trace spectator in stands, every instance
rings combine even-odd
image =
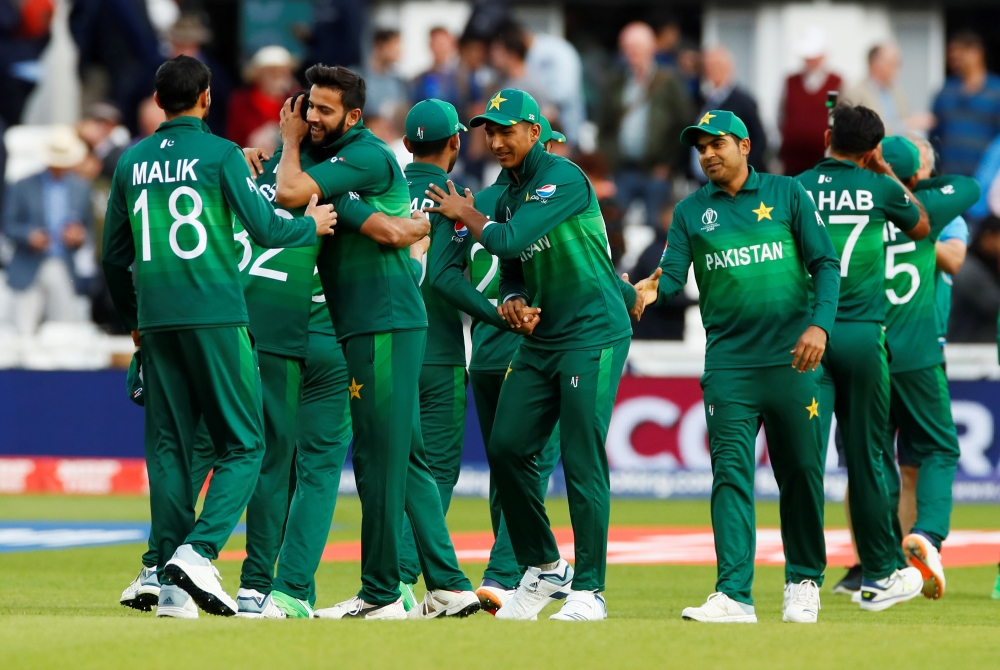
[[[633,339],[642,339],[682,340],[684,335],[685,312],[688,307],[697,303],[685,295],[683,291],[676,296],[663,304],[650,305],[644,310],[641,321],[633,323]],[[655,237],[639,257],[630,272],[630,281],[637,281],[652,274],[658,266],[667,245],[667,236],[673,218],[674,202],[667,202],[660,208],[658,225],[655,229]]]
[[[519,30],[527,49],[525,62],[534,79],[539,82],[544,89],[546,98],[557,113],[547,117],[552,121],[557,121],[562,127],[570,144],[575,145],[578,141],[580,127],[586,119],[586,115],[583,91],[582,64],[580,56],[574,47],[561,36],[545,33],[535,33],[515,24],[514,29]]]
[[[400,32],[396,29],[382,28],[375,31],[372,55],[367,65],[360,70],[366,84],[366,97],[365,112],[371,115],[391,118],[399,107],[407,107],[409,100],[405,83],[396,70],[397,64],[401,58],[402,48]]]
[[[133,139],[132,143],[133,145],[140,140],[153,134],[159,126],[161,124],[167,120],[164,111],[156,103],[154,98],[151,96],[141,102],[138,109],[138,133]]]
[[[656,57],[657,64],[663,67],[678,67],[677,57],[681,46],[682,33],[680,24],[675,16],[668,12],[663,12],[652,24],[655,30],[657,50]]]
[[[969,247],[965,262],[960,271],[953,277],[952,296],[952,308],[948,331],[948,342],[966,342],[997,343],[997,323],[1000,306],[1000,218],[992,215],[982,221]]]
[[[824,136],[828,126],[827,95],[828,91],[841,91],[842,77],[829,71],[825,66],[826,36],[822,29],[814,26],[806,30],[797,46],[797,53],[804,61],[804,70],[787,78],[779,111],[782,140],[779,156],[784,165],[784,174],[793,176],[810,169],[823,158],[825,153]]]
[[[115,106],[109,103],[100,102],[90,105],[85,111],[76,129],[81,139],[88,145],[90,152],[86,172],[90,178],[100,177],[110,180],[117,165],[118,160],[128,146],[130,137],[126,129],[120,126],[121,114]]]
[[[297,24],[293,29],[297,39],[305,45],[307,52],[303,64],[306,68],[316,63],[335,64],[349,64],[361,62],[366,6],[357,0],[311,0],[312,14],[310,23]]]
[[[53,6],[47,3],[0,0],[0,93],[0,120],[8,126],[20,123],[26,101],[36,84],[41,71],[41,55],[49,40]]]
[[[677,54],[677,76],[685,83],[685,89],[692,99],[697,99],[700,92],[700,86],[702,66],[702,56],[700,48],[694,42],[682,41]]]
[[[33,333],[44,318],[54,321],[78,321],[86,318],[74,285],[77,278],[74,255],[87,241],[93,225],[90,185],[71,171],[83,162],[87,155],[87,146],[70,126],[61,126],[54,130],[48,144],[48,169],[10,185],[4,202],[3,227],[5,233],[16,245],[13,259],[7,270],[7,281],[13,293],[13,318],[16,328],[23,334]]]
[[[943,173],[983,176],[976,173],[984,156],[984,151],[1000,133],[1000,77],[987,71],[985,50],[981,37],[975,33],[964,31],[954,35],[948,43],[947,52],[948,66],[952,74],[934,101],[933,112],[937,122],[931,133],[931,138],[937,146],[941,156],[941,169]],[[989,188],[992,178],[992,174],[979,184],[984,194]]]
[[[429,47],[433,60],[431,68],[414,79],[412,86],[412,100],[418,101],[433,98],[447,101],[461,110],[458,87],[458,46],[456,38],[444,27],[438,26],[431,29],[429,33]]]
[[[199,14],[188,13],[180,15],[174,25],[169,31],[170,53],[171,58],[182,54],[199,60],[211,69],[211,107],[206,121],[214,134],[225,137],[228,104],[233,88],[231,80],[222,64],[204,50],[204,46],[212,41],[212,32]]]
[[[575,162],[582,169],[593,186],[604,221],[613,264],[617,268],[625,252],[624,229],[624,211],[616,198],[617,188],[610,174],[610,169],[606,159],[600,152],[592,152],[575,155]]]
[[[671,190],[670,180],[675,172],[684,170],[687,153],[683,151],[678,140],[680,131],[689,124],[694,112],[683,84],[669,69],[658,67],[655,60],[656,44],[652,28],[647,23],[633,22],[624,27],[619,36],[619,44],[627,66],[612,81],[606,94],[599,126],[600,147],[614,170],[620,207],[627,209],[635,199],[645,203],[647,225],[656,226],[661,204],[669,199]]]
[[[502,77],[498,85],[501,88],[515,88],[526,91],[534,97],[538,103],[542,114],[548,118],[557,118],[560,114],[553,104],[548,91],[539,71],[529,67],[526,61],[528,50],[524,32],[515,24],[507,24],[493,41],[491,47],[491,62]]]
[[[281,107],[290,95],[301,87],[292,74],[297,64],[290,52],[281,45],[264,46],[256,52],[247,66],[244,75],[247,86],[236,90],[231,97],[227,117],[226,137],[242,147],[252,146],[261,147],[260,142],[254,142],[249,139],[259,131],[267,132],[269,128],[272,135],[277,136],[278,123]],[[276,140],[270,143],[276,146]]]
[[[916,128],[908,117],[908,107],[905,94],[897,79],[902,57],[899,48],[893,42],[873,46],[868,53],[868,76],[845,93],[846,100],[852,104],[865,106],[877,113],[883,122],[887,135],[898,135],[910,130],[921,129],[927,131],[928,127]]]
[[[715,109],[733,112],[744,122],[748,130],[751,147],[748,159],[749,165],[759,172],[766,171],[764,158],[767,145],[767,137],[759,115],[756,101],[750,93],[735,82],[735,67],[732,56],[729,51],[721,47],[705,50],[703,57],[703,75],[701,87],[701,108],[698,114],[698,119],[709,111]],[[708,182],[699,163],[697,150],[691,148],[691,173],[703,184]]]

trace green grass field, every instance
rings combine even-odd
[[[393,622],[251,621],[202,616],[198,621],[162,620],[118,606],[119,595],[138,570],[142,544],[0,554],[0,668],[139,668],[261,667],[436,668],[493,667],[536,668],[822,668],[984,668],[1000,666],[1000,602],[989,598],[997,566],[950,569],[947,597],[934,603],[921,598],[880,613],[863,613],[844,596],[831,596],[828,588],[843,574],[840,565],[829,568],[819,626],[781,624],[782,570],[758,566],[754,593],[760,625],[752,626],[706,626],[680,620],[682,607],[701,604],[714,585],[714,566],[609,566],[606,592],[610,619],[597,624],[563,624],[547,621],[502,623],[482,614],[463,620]],[[0,519],[61,520],[147,520],[148,500],[138,497],[0,496]],[[707,502],[616,501],[612,505],[613,525],[710,525]],[[320,606],[328,606],[357,592],[359,580],[358,564],[323,562],[317,575]],[[486,501],[457,499],[452,506],[448,522],[454,532],[489,529]],[[330,541],[358,539],[361,507],[355,497],[340,501]],[[996,506],[958,506],[952,519],[955,528],[997,528],[1000,520]],[[234,594],[238,585],[239,563],[219,562],[226,589]],[[777,527],[777,506],[758,505],[758,525]],[[554,525],[570,525],[564,499],[549,504]],[[826,509],[829,527],[845,525],[841,506]],[[462,564],[473,583],[478,583],[483,564]],[[241,549],[244,537],[234,536],[226,549]]]

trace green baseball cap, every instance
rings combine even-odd
[[[920,167],[920,152],[914,143],[902,136],[888,136],[881,141],[883,158],[891,167],[895,176],[901,180],[907,180],[917,173]]]
[[[491,97],[487,104],[487,110],[482,114],[471,119],[470,125],[474,127],[484,124],[488,121],[510,125],[514,125],[521,121],[526,121],[532,123],[540,123],[541,116],[538,104],[532,96],[526,92],[518,89],[507,88],[501,90]]]
[[[566,143],[566,136],[559,132],[553,131],[550,122],[543,116],[539,116],[539,124],[541,127],[541,132],[538,141],[544,144],[550,141],[555,141],[561,143]]]
[[[129,399],[136,404],[140,406],[144,406],[143,385],[141,363],[141,349],[134,352],[127,374],[126,382]]]
[[[707,112],[702,116],[697,125],[689,126],[683,130],[680,136],[680,143],[689,146],[695,146],[700,132],[716,135],[732,134],[739,139],[744,139],[748,137],[748,131],[743,121],[732,112],[720,110],[712,110]]]
[[[461,131],[466,131],[467,127],[460,123],[456,109],[451,103],[437,99],[425,99],[413,106],[407,115],[405,125],[406,138],[413,142],[427,142],[445,139]]]

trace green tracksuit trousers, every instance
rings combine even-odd
[[[561,424],[560,447],[575,542],[575,573],[573,589],[599,591],[605,588],[607,541],[610,507],[610,483],[605,441],[620,378],[628,354],[630,338],[623,338],[607,348],[591,350],[547,351],[522,344],[510,364],[511,371],[502,386],[487,453],[517,563],[533,566],[559,561],[560,556],[545,509],[538,462],[557,421]]]

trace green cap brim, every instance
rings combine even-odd
[[[459,130],[463,132],[469,131],[468,130],[468,128],[464,125],[460,123],[458,125]]]
[[[482,125],[489,121],[504,125],[515,125],[522,120],[518,118],[496,112],[489,112],[473,117],[470,121],[470,126],[475,127]]]
[[[557,131],[552,131],[552,135],[551,140],[561,143],[565,143],[567,140],[566,136],[562,133]]]
[[[707,125],[687,126],[682,132],[680,136],[680,140],[682,144],[691,147],[696,146],[698,134],[701,133],[718,136],[723,136],[727,134],[733,134],[724,130]]]

